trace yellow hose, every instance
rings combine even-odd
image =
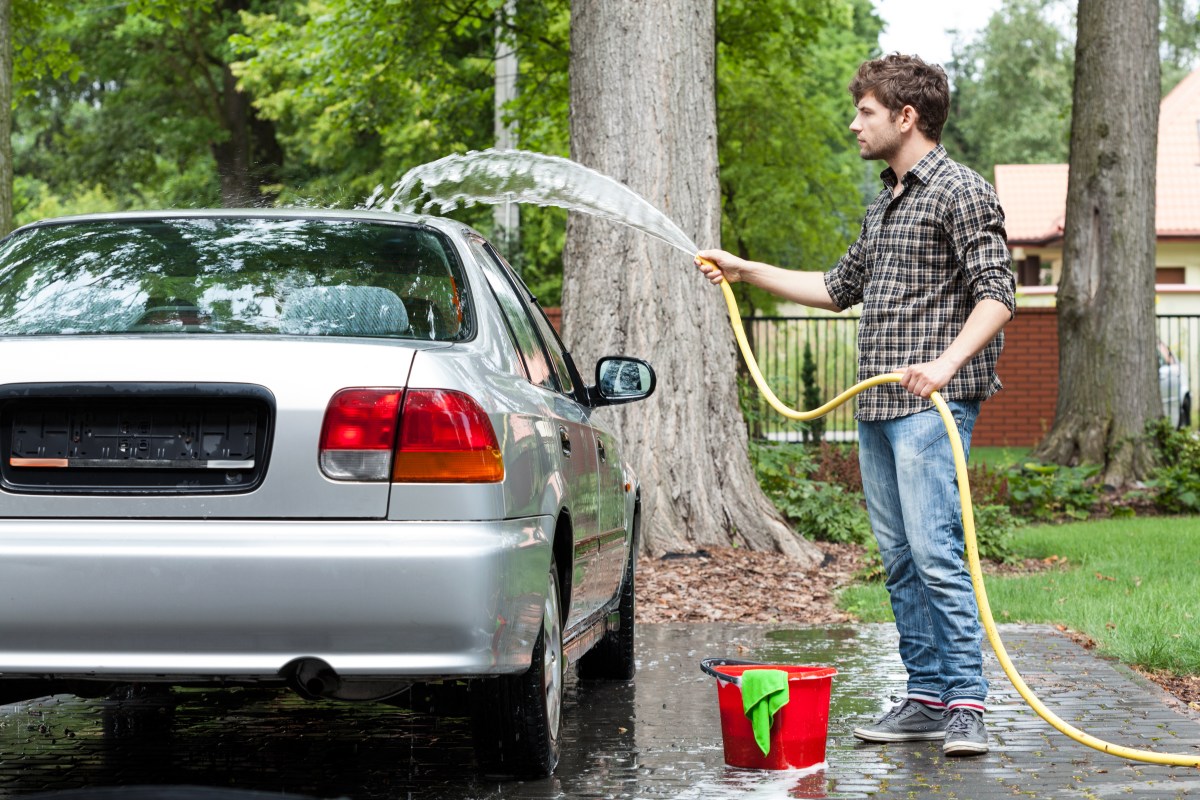
[[[930,397],[945,425],[952,447],[962,510],[966,554],[981,619],[989,641],[1004,671],[1021,696],[1038,715],[1052,726],[1075,741],[1105,753],[1135,761],[1176,766],[1200,767],[1200,757],[1194,755],[1164,754],[1117,745],[1096,738],[1070,725],[1047,708],[1027,685],[1011,661],[997,630],[991,611],[980,566],[967,467],[960,436],[947,404],[935,391]],[[758,389],[777,412],[790,419],[808,421],[824,415],[866,389],[885,383],[900,382],[900,373],[883,374],[860,382],[820,407],[809,411],[800,411],[785,406],[765,382],[749,346],[735,297],[728,282],[722,281],[721,286],[736,339],[747,367]]]

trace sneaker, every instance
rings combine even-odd
[[[905,699],[901,704],[893,708],[871,725],[853,729],[853,735],[862,740],[870,742],[897,742],[941,739],[945,737],[946,721],[943,710],[912,699]]]
[[[947,755],[966,756],[988,753],[987,734],[982,712],[958,706],[946,714],[945,739],[942,752]]]

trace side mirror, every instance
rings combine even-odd
[[[656,377],[651,365],[640,359],[615,356],[605,356],[598,361],[596,367],[596,385],[588,388],[590,406],[595,407],[625,403],[644,399],[652,394],[656,386]]]

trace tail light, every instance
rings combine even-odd
[[[462,392],[434,389],[410,389],[406,396],[400,424],[400,434],[392,472],[392,480],[396,482],[500,482],[504,476],[504,465],[494,430],[486,413],[473,398]]]
[[[328,477],[341,480],[378,481],[387,480],[392,460],[402,389],[368,389],[364,388],[340,390],[331,400],[326,410],[321,436],[319,461],[322,472]]]
[[[394,482],[500,482],[505,474],[497,438],[488,417],[476,400],[463,392],[435,389],[392,389],[358,388],[341,390],[331,400],[326,411],[320,442],[320,468],[325,475],[336,480],[383,481],[390,477]]]

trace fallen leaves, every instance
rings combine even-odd
[[[850,583],[861,562],[863,548],[845,544],[817,543],[826,554],[823,563],[815,569],[803,570],[782,555],[729,548],[711,548],[687,554],[673,554],[663,558],[641,558],[638,564],[637,584],[638,588],[637,622],[738,622],[815,624],[848,622],[851,616],[837,608],[835,596],[837,589]]]

